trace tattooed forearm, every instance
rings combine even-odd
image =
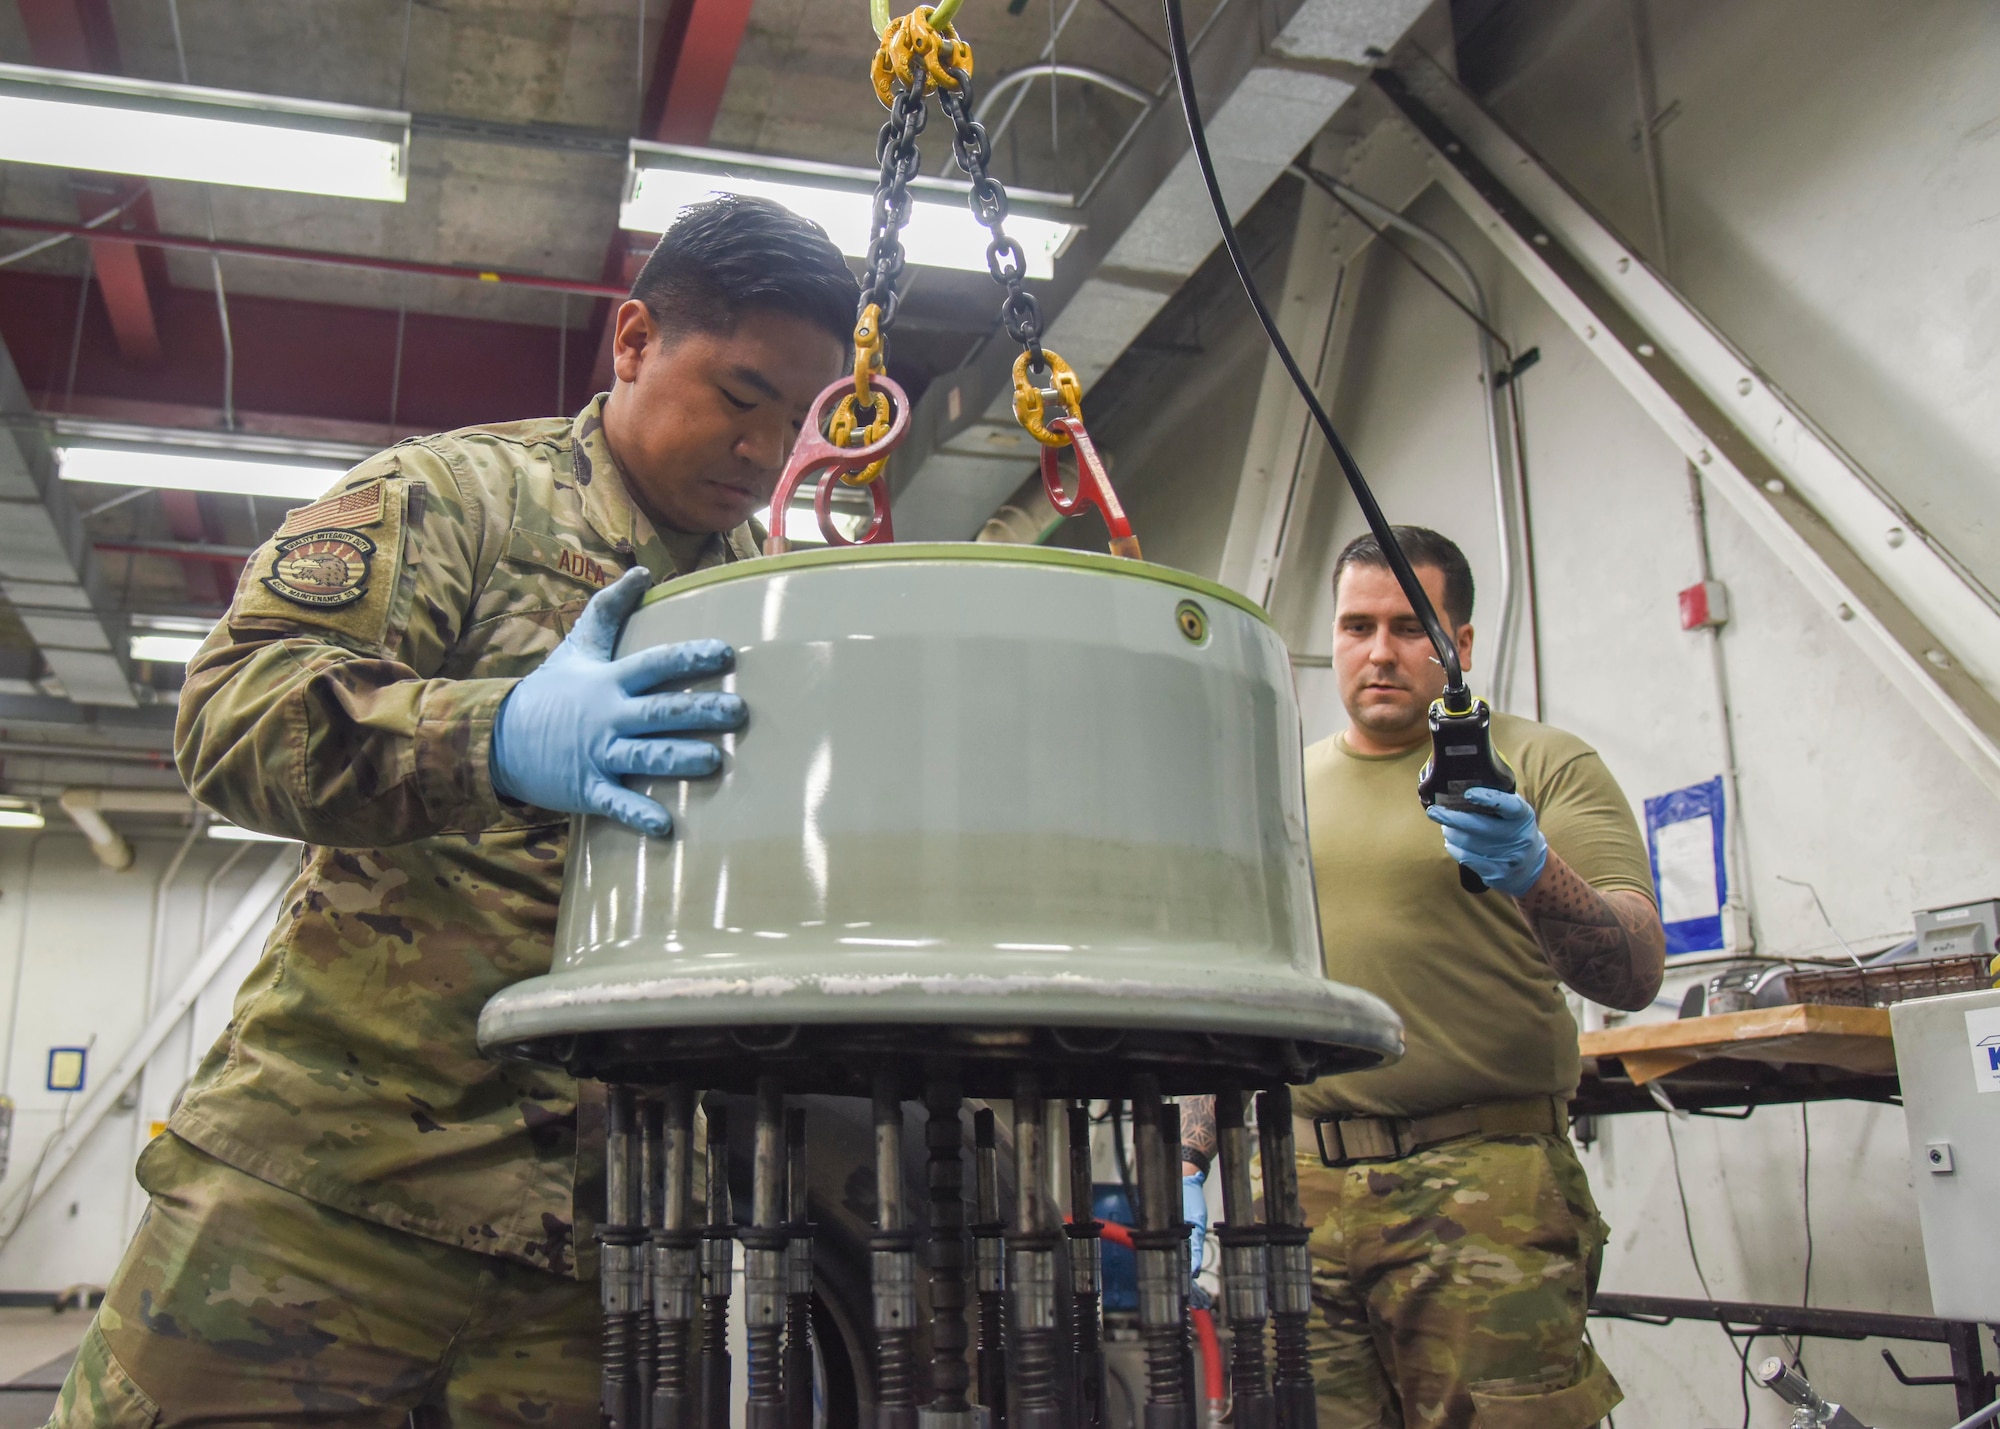
[[[1183,1174],[1206,1172],[1215,1155],[1218,1143],[1215,1096],[1209,1095],[1183,1098],[1180,1103],[1181,1129],[1180,1133]]]
[[[1549,963],[1562,982],[1595,1003],[1635,1012],[1648,1006],[1659,991],[1664,971],[1664,931],[1651,901],[1630,891],[1599,892],[1551,851],[1544,874],[1527,894],[1517,901]]]

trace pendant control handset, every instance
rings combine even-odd
[[[1464,697],[1459,708],[1453,709],[1450,690],[1431,704],[1427,718],[1433,747],[1418,780],[1419,797],[1426,809],[1434,805],[1484,814],[1488,811],[1464,799],[1465,790],[1481,786],[1513,794],[1518,784],[1510,767],[1492,745],[1491,711],[1486,701],[1472,698],[1462,688],[1458,693]],[[1458,870],[1461,886],[1470,893],[1483,893],[1487,886],[1477,873],[1461,863]]]
[[[1219,186],[1195,92],[1181,0],[1164,0],[1172,61],[1194,153],[1228,253],[1255,314],[1333,454],[1395,578],[1425,630],[1446,676],[1446,688],[1429,713],[1434,752],[1419,781],[1419,795],[1426,807],[1441,799],[1450,807],[1470,807],[1457,798],[1468,787],[1483,786],[1514,792],[1515,778],[1491,746],[1491,708],[1467,689],[1454,639],[1445,629],[1359,468],[1283,338],[1257,286]],[[1461,865],[1461,883],[1469,892],[1483,892],[1486,884]]]

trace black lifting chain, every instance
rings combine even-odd
[[[939,104],[956,128],[952,151],[960,168],[972,179],[969,206],[977,221],[987,228],[992,236],[985,253],[990,276],[1007,291],[1000,310],[1008,335],[1029,353],[1031,372],[1044,375],[1051,370],[1042,348],[1043,320],[1036,298],[1026,288],[1027,255],[1018,240],[1007,235],[1002,227],[1009,210],[1005,187],[987,171],[990,150],[985,126],[973,118],[974,106],[970,76],[963,68],[947,66],[956,87],[938,89]]]
[[[921,160],[917,141],[927,123],[926,96],[929,76],[920,64],[914,67],[914,83],[896,91],[889,118],[879,130],[877,146],[880,174],[874,197],[870,243],[867,258],[867,285],[859,298],[858,312],[873,304],[879,305],[881,314],[878,333],[887,333],[898,310],[896,284],[906,264],[899,233],[909,220],[912,201],[908,182],[918,174]]]

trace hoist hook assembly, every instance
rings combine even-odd
[[[809,480],[814,482],[814,508],[822,535],[835,546],[893,541],[887,482],[876,478],[889,454],[906,438],[909,428],[909,403],[900,385],[879,372],[872,380],[871,397],[878,408],[894,414],[861,430],[859,444],[848,445],[848,433],[840,431],[842,411],[851,430],[858,399],[854,376],[843,377],[823,391],[815,401],[771,501],[772,526],[766,541],[766,555],[779,555],[790,549],[785,530],[786,512],[797,490]],[[870,523],[856,542],[847,540],[835,527],[831,518],[831,496],[838,481],[859,484],[865,481],[874,503]]]
[[[1042,447],[1039,469],[1046,493],[1055,511],[1066,517],[1077,515],[1087,505],[1096,508],[1104,520],[1110,539],[1110,554],[1136,560],[1141,558],[1139,543],[1111,485],[1105,468],[1080,418],[1057,417],[1048,424],[1057,433],[1070,439],[1067,443],[1074,452],[1078,468],[1077,491],[1067,496],[1063,489],[1059,464],[1062,447],[1050,442]]]
[[[853,371],[820,394],[773,498],[767,553],[786,552],[787,505],[808,475],[815,476],[815,508],[821,533],[833,546],[893,541],[885,465],[909,428],[909,413],[902,392],[886,379],[885,342],[898,314],[897,283],[907,262],[900,235],[911,214],[910,181],[921,172],[917,140],[926,126],[930,95],[953,126],[952,153],[969,180],[968,207],[990,236],[985,255],[989,274],[1005,293],[1000,311],[1003,328],[1022,351],[1013,368],[1013,407],[1021,426],[1043,447],[1042,474],[1058,510],[1068,515],[1087,502],[1105,515],[1114,555],[1136,558],[1139,550],[1094,450],[1085,458],[1081,380],[1061,357],[1043,346],[1044,321],[1037,301],[1026,285],[1028,259],[1020,241],[1005,232],[1008,203],[1005,187],[988,170],[990,151],[986,127],[974,118],[973,48],[951,25],[961,0],[943,0],[892,18],[887,0],[871,0],[870,15],[877,45],[869,66],[869,82],[889,114],[876,143],[880,165],[855,331]],[[875,515],[858,541],[848,541],[833,526],[830,506],[834,480],[870,489]],[[1078,446],[1078,495],[1066,505],[1050,452],[1073,443]],[[1064,414],[1052,419],[1046,415],[1052,401]]]

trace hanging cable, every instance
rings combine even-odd
[[[1232,221],[1217,178],[1197,100],[1181,0],[1164,0],[1174,71],[1197,163],[1221,231],[1222,241],[1257,318],[1334,455],[1398,583],[1426,631],[1447,678],[1443,701],[1448,712],[1458,713],[1472,708],[1455,643],[1441,622],[1359,468],[1289,348],[1256,285],[1251,266]]]
[[[62,233],[33,243],[0,257],[0,267],[5,267],[63,243],[79,235],[70,233]],[[112,221],[124,213],[136,199],[139,194],[136,190],[115,207],[84,222],[81,227],[85,229],[96,229]]]
[[[1515,358],[1511,345],[1494,329],[1482,286],[1462,255],[1440,236],[1310,165],[1294,165],[1290,171],[1320,188],[1479,329],[1478,350],[1482,404],[1495,509],[1499,587],[1497,634],[1489,684],[1497,699],[1506,697],[1512,682],[1519,617],[1516,572],[1516,513],[1526,511],[1525,489],[1516,473],[1510,473],[1505,455],[1511,443],[1503,444],[1503,409],[1511,416],[1504,387],[1511,379]],[[1448,265],[1473,298],[1471,306],[1458,298],[1410,252],[1388,236],[1392,228],[1428,246]],[[1508,376],[1504,380],[1493,359],[1496,347]]]
[[[400,74],[397,109],[407,111],[408,105],[411,37],[414,0],[406,0],[402,34]]]

